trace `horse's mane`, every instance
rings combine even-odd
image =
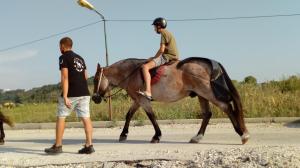
[[[114,63],[115,64],[110,65],[113,66],[126,65],[126,68],[135,68],[139,66],[140,66],[146,62],[146,59],[130,58],[126,59],[124,59]]]
[[[126,62],[130,62],[134,64],[138,64],[142,62],[145,62],[146,60],[146,59],[132,58],[126,58],[128,59],[124,59],[117,62],[115,64],[125,63]]]
[[[111,65],[112,66],[119,66],[117,65],[127,64],[127,66],[134,67],[140,66],[145,63],[146,63],[147,60],[146,59],[132,58],[128,58],[126,59],[120,60]],[[178,63],[176,67],[179,69],[182,66],[186,63],[188,63],[194,61],[199,61],[204,62],[208,64],[211,64],[211,60],[207,58],[199,57],[191,57],[187,58],[183,60],[182,60]]]
[[[147,59],[134,58],[126,58],[128,59],[124,59],[124,61],[139,61],[144,60],[145,61]]]

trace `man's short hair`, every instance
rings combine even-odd
[[[64,45],[64,46],[72,48],[73,43],[71,38],[67,37],[65,37],[60,40],[60,45]]]

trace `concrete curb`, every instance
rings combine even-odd
[[[270,117],[268,118],[245,118],[245,122],[248,123],[288,123],[300,120],[300,117]],[[11,128],[6,125],[4,127],[5,129],[9,130],[13,130],[34,129],[55,129],[55,123],[19,123],[14,126],[16,127]],[[177,124],[200,124],[202,121],[202,119],[180,119],[176,120],[158,120],[158,124],[160,125]],[[123,121],[93,121],[93,127],[96,128],[109,128],[123,126],[125,122]],[[210,124],[224,123],[230,123],[230,120],[227,118],[215,118],[217,119],[212,119],[210,120]],[[135,121],[131,121],[131,126],[136,126],[151,125],[151,122],[148,120],[143,121],[139,121],[133,120]],[[83,128],[83,126],[81,122],[67,122],[66,125],[67,128]]]

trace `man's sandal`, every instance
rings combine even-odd
[[[148,99],[148,100],[153,101],[153,100],[152,96],[147,95],[145,92],[141,91],[137,91],[137,93],[143,96]]]

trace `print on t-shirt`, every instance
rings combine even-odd
[[[62,66],[63,63],[63,59],[61,59],[60,63]]]
[[[81,59],[75,58],[74,59],[74,66],[75,68],[78,72],[82,72],[84,69],[84,64]]]

